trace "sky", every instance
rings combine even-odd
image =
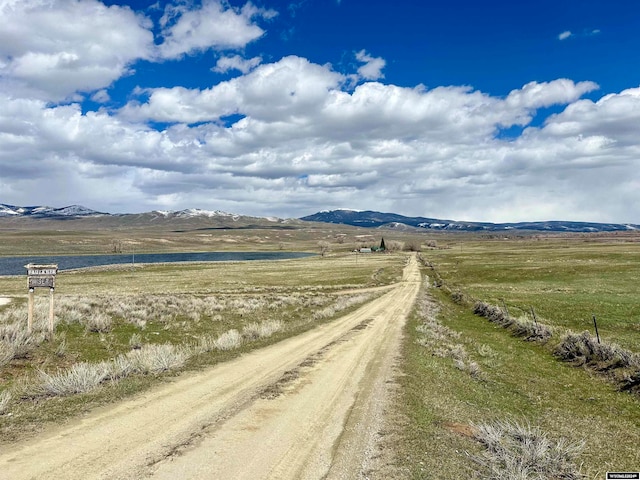
[[[299,217],[327,209],[350,208],[456,220],[499,222],[559,220],[640,223],[640,3],[636,0],[538,0],[534,2],[480,0],[299,0],[295,1],[147,0],[0,0],[0,204],[62,206],[77,204],[112,214],[196,208],[257,216]]]

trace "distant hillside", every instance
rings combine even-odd
[[[117,220],[119,225],[126,226],[146,227],[151,226],[163,226],[167,228],[173,228],[177,231],[215,230],[220,229],[238,229],[267,228],[282,229],[293,228],[290,224],[301,224],[298,219],[282,219],[274,217],[254,217],[218,211],[213,211],[197,209],[186,209],[178,211],[154,211],[136,214],[125,214],[111,215],[112,221]]]
[[[640,230],[640,225],[624,224],[559,221],[535,222],[503,223],[499,224],[480,222],[462,222],[422,217],[406,217],[398,214],[369,211],[361,211],[340,209],[340,210],[323,211],[300,218],[304,221],[322,222],[372,228],[387,227],[397,229],[404,226],[435,231],[488,231],[492,232],[519,231],[575,232],[603,232]]]
[[[79,205],[73,205],[60,208],[54,208],[46,206],[31,206],[23,207],[5,204],[0,204],[0,217],[35,217],[39,218],[92,216],[99,215],[105,215],[104,213],[95,211]]]
[[[5,204],[0,204],[0,220],[4,226],[11,228],[24,228],[33,229],[62,228],[62,222],[69,228],[84,230],[99,229],[116,229],[125,228],[148,229],[157,228],[179,232],[226,229],[290,229],[305,223],[295,219],[283,219],[272,217],[254,217],[235,214],[216,210],[188,209],[177,211],[156,211],[128,214],[112,214],[96,211],[77,205],[60,208],[55,208],[44,206],[35,206],[23,207]]]

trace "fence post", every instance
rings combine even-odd
[[[593,314],[592,317],[593,317],[593,321],[597,338],[597,341],[599,345],[600,343],[600,339],[598,331],[597,322],[595,314]]]

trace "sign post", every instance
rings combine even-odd
[[[54,327],[54,288],[50,288],[50,298],[49,319],[49,333],[51,338],[53,337]]]
[[[29,294],[28,315],[28,333],[31,334],[33,326],[34,296],[35,288],[50,288],[49,326],[49,334],[52,338],[54,329],[54,298],[55,280],[58,269],[58,265],[54,264],[48,265],[41,265],[29,264],[24,267],[27,269]]]
[[[33,288],[29,288],[28,301],[28,324],[27,328],[29,336],[32,332],[33,319],[34,301],[34,290]]]

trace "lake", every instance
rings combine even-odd
[[[300,252],[195,252],[191,253],[181,253],[135,254],[135,258],[130,254],[95,255],[14,257],[0,257],[0,275],[27,275],[24,266],[30,263],[35,264],[57,264],[60,270],[64,270],[88,267],[121,264],[131,264],[135,260],[135,264],[190,262],[248,261],[255,260],[276,260],[304,258],[315,254]]]

